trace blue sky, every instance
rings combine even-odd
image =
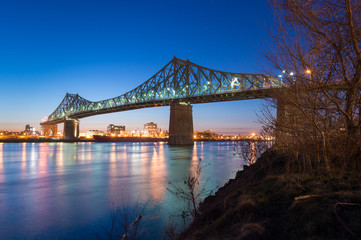
[[[232,72],[261,73],[264,61],[261,52],[265,43],[270,40],[265,27],[273,22],[272,12],[266,1],[221,0],[149,1],[112,1],[41,0],[23,1],[0,1],[0,130],[23,130],[27,123],[39,129],[42,118],[51,114],[60,103],[66,93],[77,93],[88,100],[95,101],[118,96],[134,88],[144,82],[171,60],[173,56],[190,60],[200,65],[219,70]],[[248,133],[259,129],[256,114],[260,107],[260,100],[241,101],[193,105],[194,130],[212,129],[218,132]],[[127,129],[142,129],[145,122],[156,121],[161,129],[168,129],[169,107],[160,108],[143,109],[91,117],[80,120],[81,130],[94,129],[105,129],[109,123],[126,125]]]

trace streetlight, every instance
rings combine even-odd
[[[311,82],[311,72],[313,72],[309,69],[306,69],[305,72],[306,76],[306,80],[308,80],[309,85]]]

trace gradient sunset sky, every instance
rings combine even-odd
[[[43,0],[21,1],[0,1],[0,130],[23,130],[28,123],[39,130],[42,118],[51,114],[61,102],[66,93],[77,93],[88,100],[96,101],[118,96],[140,85],[159,70],[175,56],[186,59],[205,67],[230,72],[255,73],[263,73],[263,58],[261,52],[265,43],[271,41],[265,27],[273,23],[271,7],[263,0],[246,1],[240,0],[226,0],[146,1],[134,0],[130,1],[90,0],[79,1],[73,0]],[[259,130],[256,113],[260,108],[261,100],[240,101],[193,105],[194,130],[212,129],[220,133],[248,133]],[[108,114],[80,119],[81,131],[92,129],[106,129],[108,124],[125,125],[127,129],[143,129],[143,124],[152,121],[158,123],[159,128],[168,129],[169,115],[169,107],[159,107]]]

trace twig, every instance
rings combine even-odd
[[[308,199],[313,198],[319,198],[324,196],[322,195],[302,195],[304,196],[299,196],[294,198],[295,201]]]
[[[343,203],[337,202],[334,206],[334,212],[338,221],[342,224],[345,229],[357,239],[361,239],[361,238],[350,229],[341,219],[337,213],[336,209],[338,205],[355,206],[361,207],[361,204],[353,203]]]

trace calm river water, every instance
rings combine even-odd
[[[168,224],[169,216],[179,214],[185,205],[184,201],[178,199],[166,189],[168,181],[178,184],[182,182],[183,177],[191,172],[202,158],[201,164],[205,166],[202,172],[202,180],[208,179],[207,188],[214,189],[235,176],[236,171],[240,169],[242,161],[239,157],[233,156],[232,143],[228,142],[196,142],[193,147],[175,147],[169,146],[165,143],[0,143],[0,239],[97,239],[96,234],[106,237],[103,227],[110,228],[110,206],[115,205],[124,207],[133,205],[137,202],[143,203],[148,202],[140,231],[142,235],[141,239],[162,239],[164,229]]]

